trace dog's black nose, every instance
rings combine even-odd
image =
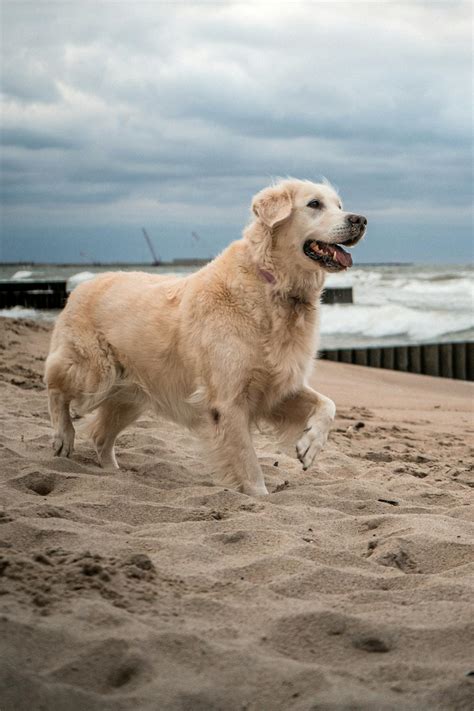
[[[367,224],[367,220],[364,216],[355,214],[349,214],[347,217],[348,221],[353,224],[357,224],[362,226],[366,226]]]

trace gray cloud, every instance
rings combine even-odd
[[[406,235],[423,227],[423,240],[413,242],[411,258],[422,258],[447,224],[458,224],[459,234],[469,235],[471,181],[470,3],[339,2],[186,4],[106,2],[44,2],[38,3],[4,2],[3,73],[3,118],[4,168],[2,172],[5,230],[19,237],[4,248],[4,259],[27,258],[32,236],[45,237],[51,225],[62,225],[66,241],[69,227],[80,225],[89,231],[125,224],[155,224],[164,233],[169,232],[171,252],[174,234],[199,227],[211,234],[218,225],[224,242],[234,238],[247,218],[250,196],[273,176],[289,174],[316,179],[324,174],[339,186],[347,204],[374,217],[373,239],[389,242],[394,219]],[[468,238],[459,241],[460,259],[469,258]],[[370,232],[366,250],[370,259]]]

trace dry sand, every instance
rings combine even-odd
[[[278,451],[272,438],[260,435],[255,440],[271,493],[259,500],[213,484],[207,467],[186,431],[147,415],[119,438],[117,451],[122,470],[116,473],[99,470],[90,444],[79,437],[73,460],[52,458],[46,400],[41,378],[50,332],[49,326],[3,319],[0,358],[1,551],[0,704],[2,711],[128,710],[257,711],[336,709],[474,709],[474,483],[469,461],[469,441],[473,434],[471,384],[324,362],[318,364],[315,385],[336,400],[339,415],[326,450],[315,468],[304,474],[296,460]]]

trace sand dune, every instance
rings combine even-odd
[[[279,451],[271,436],[256,435],[257,448],[271,495],[257,500],[215,484],[205,461],[188,432],[148,415],[118,438],[117,457],[123,469],[117,473],[100,470],[90,444],[79,434],[73,460],[52,458],[46,399],[41,377],[51,326],[1,319],[0,358],[0,709],[9,710],[85,711],[122,710],[258,711],[344,709],[474,709],[474,483],[469,447],[472,442],[472,386],[465,383],[321,362],[314,382],[338,404],[338,417],[327,447],[317,466],[305,473],[289,451]]]

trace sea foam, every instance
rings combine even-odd
[[[368,305],[344,304],[322,306],[321,325],[321,334],[326,335],[358,335],[373,339],[381,339],[394,336],[399,336],[412,341],[420,342],[426,340],[431,340],[447,334],[461,332],[474,328],[474,314],[466,312],[461,312],[457,314],[447,310],[423,310],[412,308],[399,304]]]

